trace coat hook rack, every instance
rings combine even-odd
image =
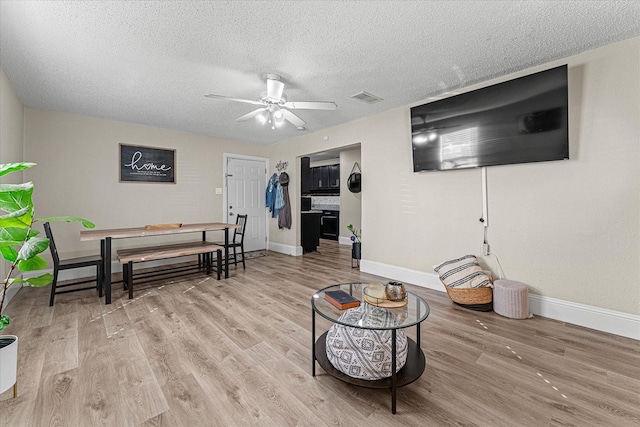
[[[286,170],[288,166],[288,162],[284,162],[280,161],[275,166],[279,173],[281,173]]]

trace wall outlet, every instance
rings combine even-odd
[[[482,253],[485,257],[486,256],[490,254],[490,250],[489,245],[488,243],[484,243],[482,247]]]

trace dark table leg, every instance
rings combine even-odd
[[[222,251],[219,248],[216,252],[216,266],[217,280],[220,280],[221,274]]]
[[[417,326],[416,331],[417,335],[416,336],[416,343],[419,349],[420,347],[420,323],[418,323]],[[421,312],[420,308],[421,308],[419,299],[416,299],[416,307],[417,317],[420,318],[421,318]]]
[[[206,267],[206,269],[205,270],[207,275],[210,275],[211,273],[211,268],[212,264],[211,257],[211,253],[210,252],[203,254],[203,256]]]
[[[105,292],[104,284],[105,280],[104,255],[105,257],[105,244],[104,239],[100,239],[100,255],[103,261],[102,266],[101,264],[99,272],[100,276],[100,282],[99,297],[102,298]]]
[[[127,286],[129,299],[133,299],[133,262],[129,261],[127,264],[123,264],[123,274],[125,282]]]
[[[229,261],[228,263],[229,255],[229,229],[228,227],[224,229],[225,239],[225,279],[229,277]]]
[[[392,332],[392,380],[391,392],[392,400],[392,414],[396,414],[396,393],[397,383],[396,362],[397,353],[396,349],[397,345],[396,338],[396,329],[393,329]]]
[[[315,364],[316,360],[315,349],[316,344],[315,329],[315,312],[312,308],[312,376],[315,376]]]
[[[203,264],[202,265],[202,260],[203,258],[201,254],[198,254],[198,267],[201,268]],[[203,242],[206,241],[206,231],[202,231],[202,240]]]
[[[104,272],[105,304],[111,304],[111,242],[111,237],[104,238],[104,252],[103,256],[104,268]]]

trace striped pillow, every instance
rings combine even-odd
[[[474,255],[465,255],[463,257],[447,261],[435,266],[434,269],[439,275],[442,282],[448,287],[463,288],[476,288],[488,286],[492,288],[490,277],[484,273]]]

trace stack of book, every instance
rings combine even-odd
[[[342,290],[338,290],[334,291],[325,291],[325,299],[335,306],[341,310],[356,307],[360,305],[360,301],[351,295],[346,292]]]

